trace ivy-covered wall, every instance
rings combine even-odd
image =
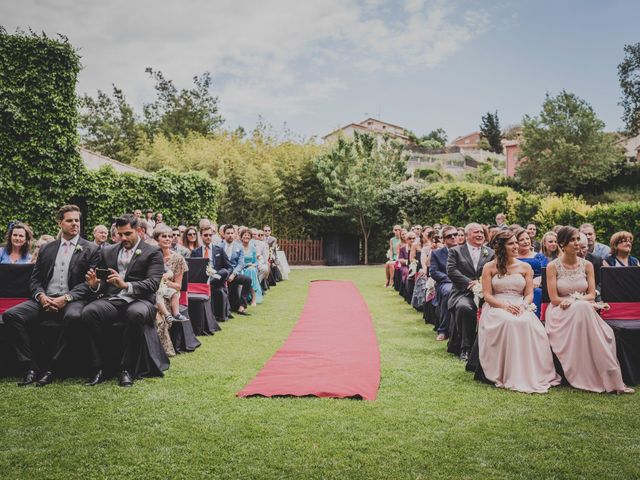
[[[76,101],[76,80],[80,69],[79,56],[65,39],[55,40],[42,36],[22,33],[10,35],[0,29],[0,220],[4,227],[10,219],[19,219],[30,222],[38,231],[50,230],[54,225],[52,211],[72,197],[78,184],[77,179],[85,172],[76,147],[78,143]]]
[[[112,167],[104,167],[99,170],[87,172],[85,185],[81,188],[78,196],[86,200],[88,215],[86,222],[88,232],[97,224],[110,225],[113,218],[123,213],[130,212],[136,208],[144,209],[150,208],[157,212],[162,212],[166,223],[175,226],[180,221],[185,221],[189,224],[197,224],[199,219],[204,218],[215,220],[219,190],[219,185],[205,174],[197,172],[183,174],[167,169],[162,169],[152,174],[142,175],[128,173],[118,174]]]
[[[99,223],[110,224],[112,218],[137,208],[149,208],[163,212],[168,223],[174,223],[180,220],[194,222],[203,217],[214,219],[218,207],[219,185],[205,174],[197,173],[180,174],[166,169],[148,175],[120,174],[110,167],[90,172],[84,167],[78,152],[76,93],[77,76],[80,69],[79,56],[64,38],[56,40],[30,33],[8,34],[0,28],[0,231],[4,237],[5,226],[12,220],[21,220],[31,225],[36,235],[57,233],[55,214],[60,205],[81,200],[86,203],[88,216],[85,220],[85,230],[88,234],[94,225]]]

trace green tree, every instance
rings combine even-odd
[[[502,138],[501,131],[499,123],[498,112],[493,113],[489,112],[483,116],[480,127],[481,137],[487,140],[491,151],[495,153],[502,153],[503,149],[501,142]]]
[[[447,142],[447,135],[443,128],[438,128],[425,135],[418,137],[415,133],[410,130],[405,130],[405,134],[413,144],[422,147],[432,149],[439,149],[444,148]]]
[[[151,68],[147,68],[146,72],[156,81],[155,89],[158,97],[153,103],[145,104],[143,108],[146,129],[150,137],[160,133],[168,137],[175,136],[185,137],[190,131],[206,135],[214,132],[222,125],[223,120],[219,113],[218,104],[218,98],[211,95],[210,90],[212,80],[208,71],[198,77],[193,77],[194,88],[178,90],[170,79],[166,79],[162,71],[155,71]]]
[[[95,99],[86,94],[79,98],[79,124],[82,142],[88,149],[96,151],[111,158],[130,164],[137,154],[143,131],[133,109],[127,102],[123,92],[113,84],[113,91],[111,96],[99,90]]]
[[[618,72],[619,80],[622,91],[622,97],[619,105],[623,107],[624,112],[622,117],[628,134],[635,137],[640,131],[640,43],[629,45],[625,45],[624,50],[625,54],[624,59],[618,66]]]
[[[356,134],[353,140],[339,139],[331,151],[316,158],[316,166],[318,177],[326,192],[328,206],[318,210],[314,213],[331,217],[345,218],[356,223],[362,238],[364,249],[364,263],[368,265],[369,238],[377,217],[376,206],[380,197],[386,189],[405,178],[406,163],[404,157],[402,145],[391,141],[380,141],[370,134]]]
[[[547,187],[556,193],[581,192],[605,183],[620,167],[623,156],[621,149],[615,145],[615,137],[602,131],[605,123],[598,119],[590,104],[571,93],[563,91],[554,98],[547,94],[539,117],[524,116],[523,125],[523,135],[522,156],[527,158],[517,167],[517,175],[525,187],[532,189]]]

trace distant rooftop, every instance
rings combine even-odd
[[[147,173],[146,171],[134,167],[95,152],[93,152],[83,147],[79,147],[79,151],[84,164],[90,170],[97,170],[106,165],[111,165],[117,172],[124,173],[134,173],[142,175]]]

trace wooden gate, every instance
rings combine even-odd
[[[280,249],[284,251],[287,257],[288,263],[292,265],[324,265],[323,246],[323,240],[303,240],[279,239],[278,242]]]

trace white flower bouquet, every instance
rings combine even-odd
[[[481,283],[479,282],[478,282],[472,287],[472,291],[474,295],[474,302],[479,308],[480,301],[483,297],[483,288]]]

